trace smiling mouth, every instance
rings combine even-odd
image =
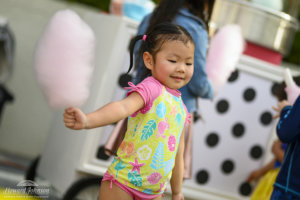
[[[185,79],[183,77],[175,76],[171,76],[171,78],[177,81],[181,81]]]

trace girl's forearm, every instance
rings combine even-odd
[[[273,159],[265,166],[261,169],[262,171],[263,176],[265,174],[270,170],[273,169],[276,161],[275,157],[274,159]]]
[[[140,109],[144,106],[144,101],[141,95],[136,92],[134,92],[124,99],[120,101],[112,102],[102,107],[94,112],[87,114],[87,122],[85,128],[88,129],[99,127],[111,124],[119,121],[129,116]]]
[[[85,128],[88,129],[96,128],[114,123],[129,116],[127,111],[126,110],[120,103],[121,102],[112,102],[91,113],[87,114],[87,123]]]
[[[173,194],[177,194],[181,193],[182,184],[183,180],[183,172],[184,168],[183,164],[183,160],[182,158],[182,162],[178,163],[174,168],[172,173],[172,177],[170,181],[172,192]]]

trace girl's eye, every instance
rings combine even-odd
[[[189,66],[193,65],[193,63],[186,63],[187,66]]]
[[[174,60],[167,60],[172,63],[176,63],[176,61]]]

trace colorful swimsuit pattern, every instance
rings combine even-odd
[[[111,165],[108,169],[108,173],[114,176],[117,181],[129,187],[148,194],[162,194],[166,188],[166,183],[170,180],[181,134],[187,118],[187,111],[181,99],[179,91],[169,89],[160,84],[155,78],[149,77],[135,87],[132,83],[129,94],[133,92],[138,92],[144,99],[145,105],[142,109],[128,118],[128,123],[126,135],[117,152],[118,157],[115,157]]]

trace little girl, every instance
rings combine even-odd
[[[181,93],[177,90],[189,82],[193,74],[193,63],[195,46],[191,36],[183,27],[169,23],[163,23],[154,27],[144,35],[139,35],[134,38],[130,45],[131,60],[129,70],[132,68],[133,54],[133,50],[136,42],[142,40],[141,50],[144,62],[147,69],[150,74],[145,74],[146,78],[136,86],[130,83],[129,91],[126,98],[120,101],[110,103],[91,113],[85,114],[78,108],[68,108],[65,110],[64,117],[65,126],[74,130],[95,128],[107,125],[128,117],[128,123],[125,137],[118,150],[117,155],[104,175],[100,190],[99,199],[103,200],[160,199],[170,179],[173,200],[180,200],[184,199],[181,189],[183,177],[183,162],[184,134],[182,134],[188,116],[186,108],[181,99]]]

